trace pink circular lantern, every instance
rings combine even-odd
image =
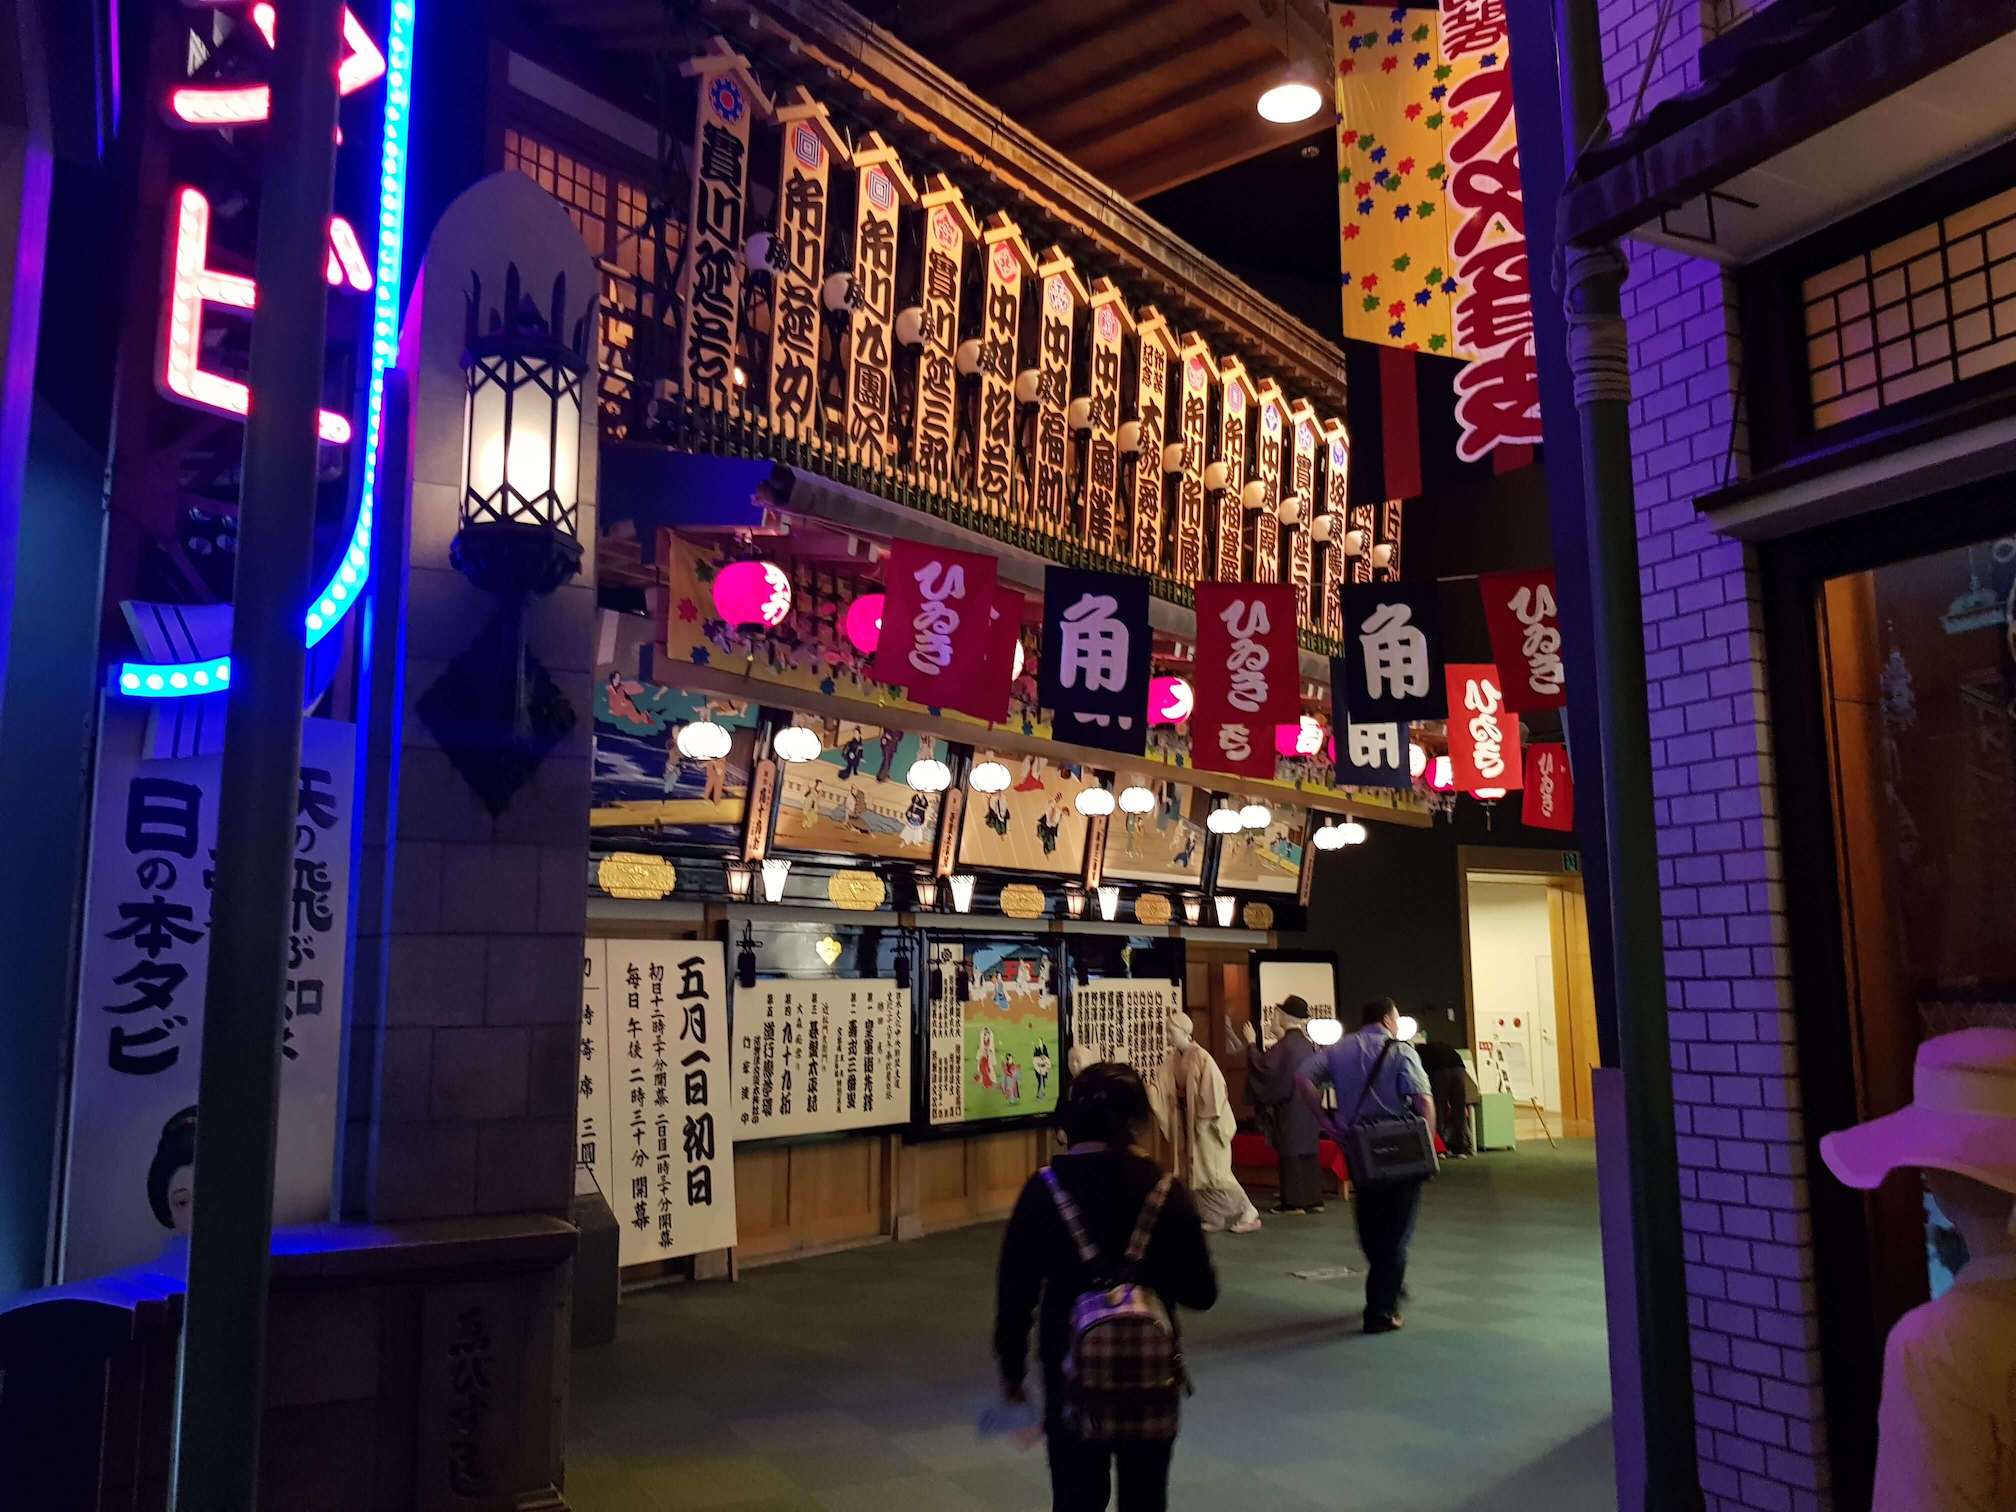
[[[1278,756],[1293,758],[1316,755],[1323,748],[1324,734],[1322,727],[1315,719],[1305,714],[1294,724],[1277,724],[1275,728],[1275,743]]]
[[[886,595],[879,593],[869,593],[856,598],[848,607],[843,624],[844,632],[852,645],[864,655],[873,655],[879,644]]]
[[[717,574],[712,588],[716,612],[731,626],[759,625],[767,629],[779,626],[790,613],[793,602],[792,584],[788,574],[774,563],[761,560],[745,560],[726,565]]]
[[[1180,725],[1190,717],[1194,704],[1194,694],[1189,684],[1182,678],[1171,676],[1160,676],[1150,680],[1149,712],[1151,724]]]

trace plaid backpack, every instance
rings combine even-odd
[[[1119,1266],[1107,1267],[1092,1243],[1075,1204],[1048,1167],[1043,1174],[1060,1215],[1082,1261],[1095,1277],[1095,1287],[1080,1294],[1072,1306],[1064,1375],[1063,1420],[1080,1439],[1093,1442],[1173,1440],[1177,1431],[1180,1397],[1188,1383],[1173,1324],[1165,1304],[1154,1291],[1134,1279],[1174,1179],[1166,1173],[1147,1197]]]

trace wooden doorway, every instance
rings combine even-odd
[[[1529,1119],[1536,1102],[1555,1135],[1594,1136],[1593,1070],[1600,1064],[1585,893],[1574,852],[1505,847],[1458,846],[1458,890],[1469,1045],[1473,1057],[1501,1031],[1496,1019],[1506,1018],[1529,1065],[1516,1094]],[[1535,980],[1507,984],[1501,974],[1512,969],[1500,960],[1482,961],[1473,932],[1472,903],[1494,895],[1514,904],[1524,901],[1534,940],[1545,936],[1544,962],[1536,948],[1525,948]],[[1509,984],[1522,994],[1512,1000],[1530,1003],[1538,1022],[1530,1026],[1517,1014],[1494,1007]]]

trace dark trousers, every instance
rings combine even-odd
[[[1108,1444],[1085,1443],[1054,1424],[1048,1431],[1047,1441],[1053,1493],[1053,1512],[1105,1512],[1112,1493],[1112,1471],[1117,1468],[1118,1492],[1117,1512],[1165,1512],[1173,1441]]]
[[[1382,1186],[1361,1188],[1355,1192],[1353,1207],[1360,1246],[1368,1263],[1365,1315],[1367,1321],[1398,1316],[1406,1269],[1407,1253],[1417,1215],[1424,1178],[1418,1178]]]
[[[1280,1157],[1279,1178],[1279,1201],[1281,1206],[1291,1209],[1316,1207],[1325,1201],[1321,1167],[1315,1154],[1284,1154]]]
[[[1433,1073],[1431,1081],[1441,1136],[1451,1155],[1473,1154],[1468,1113],[1468,1076],[1459,1066]]]

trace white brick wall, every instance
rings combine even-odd
[[[1742,475],[1748,439],[1738,413],[1740,346],[1733,287],[1713,263],[1636,245],[1624,299],[1632,346],[1634,466],[1688,1292],[1701,1479],[1710,1512],[1791,1512],[1830,1505],[1804,1144],[1795,1048],[1758,582],[1744,545],[1714,534],[1696,513],[1695,498]],[[1697,82],[1702,39],[1764,7],[1756,0],[1678,0],[1646,89],[1644,108]],[[1660,0],[1604,0],[1601,11],[1614,123],[1624,125],[1644,74]]]

